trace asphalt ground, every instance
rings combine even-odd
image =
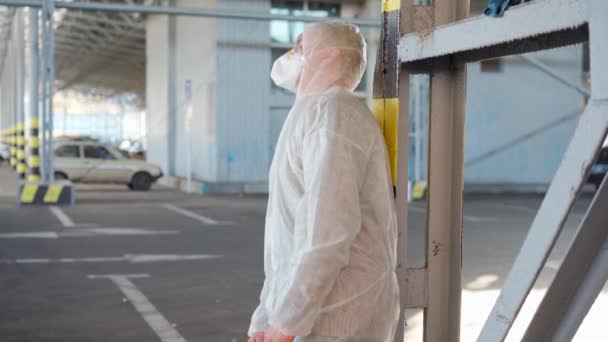
[[[17,208],[9,179],[15,175],[1,167],[0,172],[0,341],[38,342],[125,341],[246,341],[246,332],[263,280],[263,238],[266,197],[203,197],[158,187],[148,192],[132,192],[121,186],[77,185],[77,206],[58,210],[47,207]],[[462,341],[474,341],[486,318],[524,238],[542,198],[517,196],[467,196],[465,200],[463,274]],[[509,338],[512,342],[518,340],[552,278],[590,201],[590,196],[578,201],[555,248]],[[605,288],[579,331],[576,341],[608,341],[608,332],[603,327],[608,311],[608,289]],[[415,201],[410,208],[409,254],[412,267],[423,263],[424,247],[425,203]],[[421,341],[422,312],[412,310],[408,314],[408,341]]]

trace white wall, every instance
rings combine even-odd
[[[193,119],[191,124],[192,172],[194,178],[213,182],[217,176],[215,103],[216,37],[215,18],[175,17],[175,40],[170,42],[170,24],[168,16],[149,16],[147,22],[147,44],[146,48],[147,58],[146,96],[148,160],[159,165],[169,174],[173,169],[176,176],[185,177],[187,173],[186,158],[189,147],[185,116],[185,80],[191,80],[193,96]],[[179,7],[214,7],[215,0],[176,0],[175,5]],[[175,65],[171,65],[171,47],[174,51]],[[175,165],[170,165],[173,158]],[[170,132],[173,124],[174,132]]]
[[[575,128],[577,121],[575,117],[528,139],[523,139],[527,133],[547,125],[570,114],[581,113],[583,106],[582,97],[577,92],[553,79],[517,56],[505,58],[503,73],[481,73],[479,62],[468,66],[467,101],[467,112],[465,161],[469,161],[489,152],[516,141],[519,143],[479,162],[465,166],[465,182],[470,184],[546,185],[551,181]],[[582,47],[578,45],[539,53],[531,54],[574,83],[580,84],[582,77],[582,68],[581,63]]]
[[[240,183],[261,184],[266,182],[271,154],[270,130],[271,126],[270,103],[271,81],[269,76],[271,64],[270,35],[269,23],[264,21],[218,20],[218,76],[217,80],[218,114],[218,183]],[[219,8],[262,13],[270,13],[270,0],[223,0],[217,4]]]
[[[176,22],[176,102],[178,108],[176,112],[176,175],[185,177],[187,173],[188,134],[186,129],[185,110],[185,80],[191,80],[193,97],[193,118],[190,129],[190,134],[192,154],[192,176],[196,179],[214,182],[217,178],[216,113],[216,100],[215,96],[216,80],[216,20],[211,18],[177,17]],[[215,0],[177,0],[177,7],[197,7],[202,8],[215,7]]]

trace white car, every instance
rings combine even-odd
[[[0,162],[5,161],[10,159],[9,146],[9,145],[2,143],[0,143]]]
[[[131,159],[126,158],[114,148],[98,142],[89,140],[63,140],[56,140],[54,151],[55,155],[55,178],[60,179],[68,179],[74,182],[109,183],[126,184],[131,190],[149,190],[152,184],[163,175],[161,168],[141,160]]]

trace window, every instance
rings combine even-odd
[[[503,64],[501,59],[499,58],[493,58],[495,59],[490,59],[481,61],[481,70],[482,72],[493,73],[499,73],[503,71]]]
[[[101,146],[88,145],[84,147],[84,154],[85,158],[100,159],[105,159],[112,160],[116,159],[105,147]]]
[[[340,4],[329,4],[316,1],[310,1],[306,0],[302,1],[286,0],[272,0],[270,13],[274,15],[306,16],[325,17],[339,17],[340,13]],[[274,20],[270,22],[270,34],[272,43],[286,44],[290,46],[294,44],[299,34],[302,33],[306,23],[301,22],[278,20]]]
[[[297,36],[303,31],[304,23],[300,22],[274,20],[270,22],[270,31],[271,41],[274,43],[291,44],[295,43]],[[300,16],[304,15],[304,6],[302,1],[293,2],[291,1],[287,1],[273,0],[272,3],[270,13],[273,15],[289,15]]]
[[[340,13],[340,5],[324,3],[318,1],[300,0],[302,1],[286,0],[272,0],[270,13],[274,15],[309,16],[324,17],[339,17]],[[285,53],[294,46],[298,36],[302,33],[306,24],[301,22],[278,20],[272,20],[270,23],[270,32],[271,42],[276,45],[285,45],[285,47],[273,47],[271,51],[271,65],[279,57]],[[288,92],[278,87],[271,80],[271,86],[274,91]]]
[[[70,158],[79,158],[80,156],[80,146],[78,145],[65,145],[58,147],[55,151],[55,156],[57,157]]]

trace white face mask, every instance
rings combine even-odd
[[[298,54],[296,54],[294,50],[290,50],[275,61],[272,68],[270,76],[277,86],[288,90],[295,93],[296,91],[296,83],[304,64],[303,57]]]

